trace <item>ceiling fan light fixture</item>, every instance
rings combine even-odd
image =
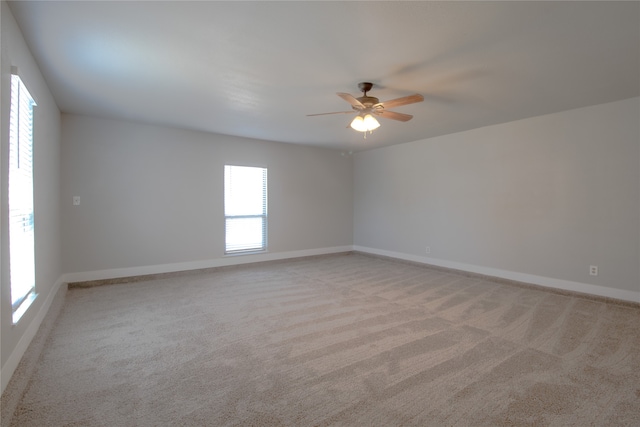
[[[367,114],[363,116],[361,115],[356,116],[349,126],[355,130],[361,132],[365,132],[369,131],[370,132],[380,127],[379,123],[371,114]]]
[[[359,115],[353,119],[353,120],[350,125],[351,128],[357,131],[362,132],[366,132],[366,130],[363,117]]]
[[[367,114],[364,118],[364,123],[365,127],[368,131],[372,131],[380,127],[380,124],[371,114]]]

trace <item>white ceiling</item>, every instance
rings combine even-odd
[[[640,95],[640,2],[451,2],[193,2],[175,1],[105,2],[17,1],[9,4],[61,110],[67,112],[154,123],[210,132],[353,151],[389,145]],[[359,97],[357,82],[370,81],[377,86],[369,93],[382,101],[415,93],[423,94],[426,102],[398,107],[395,111],[414,115],[414,119],[406,123],[380,119],[382,126],[365,140],[362,134],[346,128],[352,116],[337,114],[310,118],[307,114],[350,110],[349,105],[334,93],[347,92]]]

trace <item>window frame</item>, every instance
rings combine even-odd
[[[37,103],[20,76],[16,67],[11,67],[9,127],[8,197],[9,241],[9,261],[10,293],[12,312],[12,323],[16,325],[37,296],[36,289],[35,246],[35,229],[34,176],[35,108]],[[14,297],[19,291],[20,294],[14,301]],[[21,272],[16,272],[19,266]],[[25,286],[24,281],[30,282]]]
[[[254,166],[230,164],[225,164],[223,170],[223,203],[224,225],[224,255],[238,255],[259,253],[267,251],[268,243],[268,168],[265,166]],[[228,171],[232,172],[234,168],[241,169],[257,169],[262,172],[261,213],[253,213],[231,214],[227,213],[229,192],[234,190],[228,186]],[[261,219],[261,241],[259,245],[251,246],[241,245],[236,249],[230,248],[229,240],[230,222],[244,219],[250,220],[253,219]]]

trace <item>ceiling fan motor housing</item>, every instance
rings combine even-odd
[[[379,103],[379,99],[375,97],[367,96],[362,96],[357,98],[355,98],[367,107],[371,107]]]
[[[369,82],[362,82],[358,84],[358,88],[365,94],[363,96],[356,98],[362,104],[369,108],[379,103],[379,99],[375,97],[367,96],[367,92],[371,90],[373,86],[373,84]]]

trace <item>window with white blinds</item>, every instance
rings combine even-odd
[[[34,214],[33,189],[33,108],[36,104],[19,76],[14,72],[11,76],[11,101],[9,131],[9,170],[8,185],[10,260],[10,276],[13,323],[17,322],[35,296]]]
[[[225,165],[224,174],[224,199],[225,221],[225,254],[261,251],[266,250],[267,244],[267,168]]]

